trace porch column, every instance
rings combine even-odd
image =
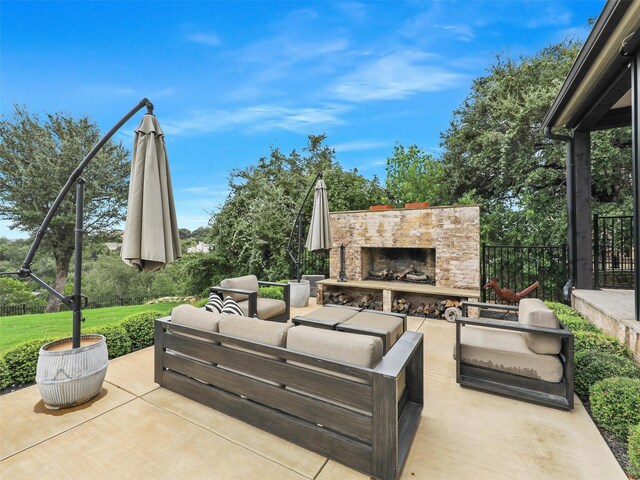
[[[576,280],[575,287],[579,289],[593,289],[593,273],[592,223],[592,213],[591,204],[592,186],[590,149],[590,131],[574,131],[574,155],[575,163],[574,167],[575,177],[575,233],[576,245],[575,256]]]
[[[632,60],[631,92],[632,126],[632,161],[633,183],[634,227],[633,225],[634,239],[634,269],[635,291],[635,319],[640,321],[640,157],[640,81],[640,50],[636,50],[633,55]]]

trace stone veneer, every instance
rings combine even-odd
[[[345,244],[345,271],[347,279],[364,280],[367,272],[362,271],[361,248],[366,247],[381,247],[432,248],[436,250],[436,286],[466,289],[478,289],[480,280],[480,207],[476,205],[468,206],[434,207],[415,209],[396,209],[380,211],[350,211],[330,213],[330,219],[333,245],[330,256],[330,276],[336,279],[340,270],[340,245]]]

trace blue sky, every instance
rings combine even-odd
[[[466,99],[473,78],[481,76],[499,52],[508,50],[513,55],[530,54],[569,35],[584,39],[588,33],[587,19],[598,15],[605,1],[439,1],[313,2],[231,1],[166,2],[160,1],[1,2],[1,30],[1,114],[10,116],[14,102],[28,106],[31,112],[43,113],[57,111],[92,117],[105,132],[145,95],[157,106],[155,112],[165,132],[180,227],[194,229],[205,224],[226,196],[229,170],[253,164],[275,146],[286,152],[304,147],[307,135],[325,133],[345,169],[356,167],[363,175],[385,177],[385,161],[396,143],[418,145],[428,152],[438,153],[441,133],[447,129],[453,111]],[[116,136],[129,150],[140,114],[130,121]],[[0,236],[14,238],[25,235],[7,228],[7,222],[0,222]]]

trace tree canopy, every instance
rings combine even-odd
[[[30,114],[26,107],[15,106],[12,118],[3,117],[0,122],[0,218],[11,221],[11,228],[20,228],[34,235],[57,195],[71,173],[100,138],[99,128],[87,116],[76,119],[61,113],[47,115],[45,120],[34,114]],[[127,178],[129,174],[128,152],[122,145],[108,141],[82,174],[86,181],[85,196],[85,230],[90,237],[108,231],[122,219],[127,193]],[[62,292],[69,272],[69,265],[74,248],[75,208],[75,190],[71,190],[62,204],[43,239],[42,246],[53,254],[56,264],[55,290]],[[60,302],[53,296],[50,301],[49,310],[56,310]]]

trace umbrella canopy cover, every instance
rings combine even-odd
[[[181,250],[169,168],[163,132],[155,116],[147,113],[135,131],[126,223],[121,254],[122,259],[128,264],[135,267],[140,271],[152,271],[157,270],[174,260],[181,257]]]
[[[329,215],[329,211],[326,185],[321,177],[316,183],[311,221],[308,235],[306,243],[306,248],[310,251],[331,249],[331,237]]]

